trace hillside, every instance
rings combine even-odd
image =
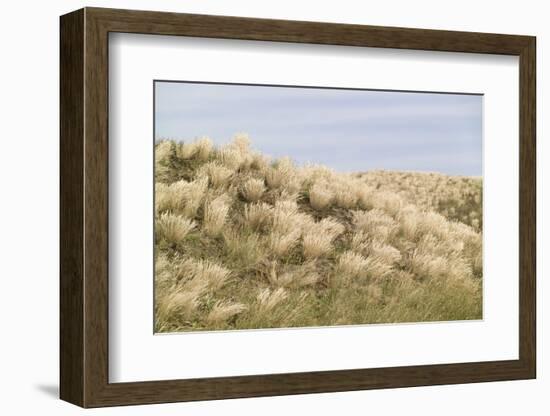
[[[242,135],[218,149],[206,138],[188,143],[161,141],[155,146],[155,232],[155,287],[156,331],[162,332],[332,325],[478,319],[482,316],[482,292],[481,179],[430,174],[381,171],[351,174],[337,173],[323,166],[296,166],[287,158],[271,161],[265,156],[251,149],[248,138]]]
[[[373,171],[356,175],[363,178],[366,184],[372,190],[379,189],[397,194],[405,203],[410,203],[423,210],[435,211],[452,221],[459,221],[471,226],[477,230],[482,230],[482,181],[480,177],[451,176],[433,173],[396,172],[388,171]]]

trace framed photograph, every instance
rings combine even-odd
[[[61,16],[61,137],[60,398],[83,407],[92,407],[526,379],[536,377],[535,288],[536,209],[535,146],[535,37],[524,36],[91,8]]]

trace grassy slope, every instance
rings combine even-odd
[[[167,332],[198,329],[232,329],[472,319],[481,318],[481,179],[428,174],[372,171],[364,174],[340,174],[321,166],[296,167],[287,159],[272,161],[250,149],[246,137],[240,137],[222,148],[216,148],[206,139],[191,143],[160,142],[156,147],[156,330]]]

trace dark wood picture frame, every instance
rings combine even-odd
[[[62,16],[60,20],[60,137],[60,395],[62,399],[83,407],[91,407],[344,391],[415,386],[527,379],[536,377],[536,300],[535,296],[536,234],[535,64],[536,42],[534,37],[524,36],[399,28],[155,12],[86,8]],[[515,360],[348,370],[124,383],[110,383],[108,377],[108,52],[108,36],[110,32],[287,42],[511,55],[518,56],[520,69],[519,140],[520,169],[519,196],[519,359]]]

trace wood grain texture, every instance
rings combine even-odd
[[[516,36],[496,34],[401,28],[359,25],[250,18],[158,12],[91,8],[85,10],[102,24],[106,30],[116,32],[235,39],[338,45],[380,47],[391,48],[498,54],[519,54],[528,43],[530,38],[526,36]]]
[[[85,49],[84,53],[86,65],[84,69],[85,87],[85,106],[84,153],[85,163],[84,182],[85,186],[84,207],[85,215],[84,219],[85,239],[84,273],[85,273],[84,285],[86,297],[84,307],[85,315],[84,330],[86,335],[85,352],[86,373],[84,378],[85,384],[85,407],[96,401],[108,379],[108,196],[108,33],[100,28],[100,22],[85,11],[86,18]]]
[[[83,357],[84,339],[84,322],[83,307],[84,301],[83,278],[84,231],[83,226],[83,201],[84,191],[83,182],[84,160],[83,155],[84,121],[84,12],[81,10],[62,18],[60,24],[60,183],[60,398],[79,405],[84,405],[83,380],[85,372]]]
[[[536,377],[535,295],[536,203],[535,186],[535,38],[526,36],[458,32],[213,16],[90,8],[86,8],[61,17],[61,398],[81,406],[89,407],[313,393],[444,384],[524,379]],[[520,260],[519,280],[520,290],[520,356],[518,360],[317,372],[126,383],[109,383],[108,377],[108,37],[108,32],[118,32],[288,42],[515,55],[520,57]]]
[[[519,194],[520,198],[519,215],[519,250],[520,308],[520,329],[519,333],[520,341],[520,358],[528,368],[532,378],[536,378],[536,215],[536,41],[533,37],[520,54],[520,102],[519,106],[520,122],[520,138],[519,149],[520,167]]]

